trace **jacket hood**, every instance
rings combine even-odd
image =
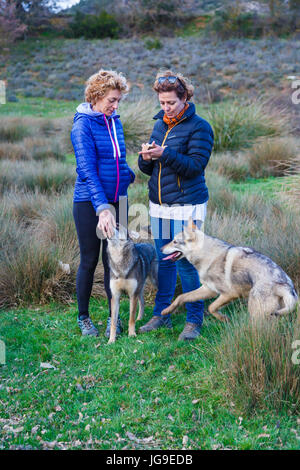
[[[83,115],[88,116],[93,119],[103,118],[104,114],[105,113],[98,112],[93,110],[91,104],[92,103],[84,102],[79,105],[76,109],[76,113],[74,119],[75,120],[76,120]],[[119,114],[118,116],[115,110],[111,116],[106,116],[107,119],[115,118],[119,117]]]
[[[196,112],[196,109],[194,103],[190,102],[188,102],[189,106],[188,108],[185,112],[182,118],[189,118],[193,116]],[[162,110],[154,116],[153,119],[163,119],[164,115],[164,111]]]

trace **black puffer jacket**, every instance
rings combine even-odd
[[[149,142],[155,141],[159,145],[163,144],[167,146],[162,155],[159,159],[148,162],[143,160],[141,154],[138,161],[140,170],[151,177],[148,184],[149,188],[149,197],[152,202],[158,204],[200,204],[205,202],[209,199],[208,190],[205,181],[204,171],[212,152],[214,137],[212,129],[209,123],[195,113],[195,105],[189,102],[189,106],[180,121],[170,130],[163,120],[164,112],[160,111],[154,118],[156,122]]]

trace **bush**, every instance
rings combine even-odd
[[[2,160],[0,163],[0,193],[2,193],[13,188],[24,189],[33,191],[38,188],[42,192],[51,194],[53,192],[61,191],[67,188],[70,184],[74,184],[75,180],[75,171],[73,166],[66,164],[49,160],[32,162],[21,162],[23,161],[14,162],[7,160]]]
[[[162,48],[163,46],[160,40],[156,38],[154,39],[148,39],[145,41],[145,45],[146,49],[151,50],[157,50]]]
[[[269,35],[289,35],[299,29],[300,23],[300,16],[291,11],[282,11],[272,15],[260,14],[256,12],[245,12],[239,7],[228,9],[217,10],[211,23],[209,23],[207,29],[214,32],[223,39],[227,39],[231,37],[244,38],[257,38]]]
[[[75,227],[72,214],[72,203],[73,189],[68,193],[50,200],[36,190],[35,193],[25,192],[5,195],[2,201],[2,208],[0,214],[1,231],[0,248],[0,268],[1,272],[0,287],[0,308],[6,308],[30,302],[46,302],[53,300],[67,302],[72,299],[75,289],[75,273],[78,262],[79,251]],[[71,274],[64,273],[59,266],[59,261],[70,264],[71,268]]]
[[[287,134],[289,129],[289,122],[287,117],[281,112],[268,110],[263,103],[258,101],[250,104],[224,102],[216,105],[207,111],[207,118],[213,128],[215,137],[214,146],[215,151],[235,150],[249,147],[258,137],[267,136],[277,136]]]
[[[207,173],[207,182],[210,190],[209,211],[205,223],[205,230],[211,235],[233,244],[250,246],[268,256],[284,269],[296,284],[300,285],[300,247],[299,243],[300,235],[300,211],[290,211],[276,199],[266,199],[263,194],[236,193],[232,192],[226,178],[214,173]]]
[[[23,123],[20,119],[16,118],[6,119],[0,123],[0,141],[6,141],[12,143],[21,140],[30,135],[31,135],[31,131],[30,127]]]
[[[120,29],[119,24],[115,17],[103,10],[99,15],[86,15],[77,11],[74,17],[74,21],[70,25],[70,35],[75,38],[83,37],[87,39],[93,39],[97,38],[100,39],[108,37],[113,38],[117,38],[119,34]]]
[[[144,97],[136,103],[123,103],[120,109],[121,120],[123,127],[127,150],[136,152],[140,149],[143,142],[148,142],[153,126],[153,117],[157,110],[155,100]]]
[[[291,359],[293,352],[292,344],[294,340],[299,339],[300,331],[300,324],[292,320],[291,316],[286,318],[272,318],[261,320],[257,325],[248,320],[248,315],[241,315],[234,319],[225,332],[220,344],[216,346],[219,358],[218,381],[222,377],[228,392],[228,397],[243,410],[247,412],[255,412],[259,408],[272,408],[276,410],[289,409],[294,413],[300,412],[300,386],[299,365],[293,363]]]
[[[257,13],[243,12],[238,7],[227,10],[217,10],[215,13],[215,17],[209,25],[208,28],[224,39],[231,37],[245,37],[256,38],[262,36],[264,30],[261,17]]]
[[[249,163],[250,173],[252,177],[258,178],[272,176],[285,176],[288,165],[291,169],[293,159],[294,161],[298,152],[297,145],[294,139],[283,138],[273,138],[264,140],[255,144],[248,153],[247,156]]]
[[[219,174],[227,177],[231,180],[237,182],[245,180],[249,173],[249,166],[247,161],[243,154],[239,154],[237,155],[233,153],[226,153],[216,152],[211,155],[209,165],[209,169]]]

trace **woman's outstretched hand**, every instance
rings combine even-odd
[[[151,145],[149,144],[142,144],[142,150],[138,153],[142,155],[143,160],[150,161],[148,160],[156,159],[160,158],[165,148],[165,146],[162,147],[158,145],[157,145],[154,140]]]
[[[109,238],[113,237],[114,233],[114,229],[116,226],[116,222],[114,217],[112,213],[107,209],[105,209],[99,214],[99,218],[98,225],[97,224],[98,229],[102,231],[103,235],[108,238]]]

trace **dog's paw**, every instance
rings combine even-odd
[[[170,306],[168,307],[163,310],[162,309],[161,315],[165,315],[169,314],[174,310],[170,308],[172,307]]]
[[[227,315],[221,314],[220,315],[220,319],[222,322],[229,323],[230,321],[229,317]]]
[[[132,337],[136,337],[137,336],[136,332],[132,332],[127,334],[129,335],[127,336]]]
[[[106,344],[111,344],[115,343],[116,340],[114,339],[109,339],[108,343]]]

